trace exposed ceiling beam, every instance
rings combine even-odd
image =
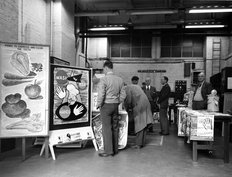
[[[116,11],[84,11],[75,13],[75,16],[78,17],[93,16],[116,16],[120,14],[119,11],[115,10]]]
[[[148,15],[163,14],[173,14],[178,13],[178,10],[172,9],[174,10],[170,9],[158,9],[144,10],[140,9],[142,10],[128,10],[126,13],[129,15]]]
[[[144,9],[140,9],[138,10],[127,10],[126,13],[128,15],[148,15],[165,14],[174,14],[178,13],[178,10],[172,9]],[[77,17],[92,16],[115,16],[120,15],[120,11],[116,10],[112,10],[114,11],[84,11],[78,12],[74,15]]]

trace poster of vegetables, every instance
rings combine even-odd
[[[1,106],[0,123],[0,137],[16,137],[39,136],[44,136],[48,135],[48,112],[49,76],[49,46],[28,44],[10,43],[0,43],[0,80],[1,82],[0,87],[1,91],[0,102]]]
[[[70,66],[52,65],[51,68],[51,84],[52,82],[51,90],[51,103],[50,130],[66,129],[71,128],[83,127],[90,126],[91,114],[91,87],[92,71],[91,69],[71,67]]]

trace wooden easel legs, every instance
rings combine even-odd
[[[49,146],[48,148],[49,144],[49,140],[48,137],[46,137],[41,149],[40,154],[40,156],[42,156],[44,151],[45,151],[45,158],[49,158]]]
[[[26,138],[24,138],[26,137],[22,138],[22,160],[23,162],[26,158]]]

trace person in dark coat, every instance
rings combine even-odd
[[[198,84],[195,90],[193,98],[192,109],[195,110],[203,110],[207,109],[207,97],[210,93],[211,95],[212,88],[211,84],[205,81],[205,75],[202,71],[198,76]]]
[[[134,135],[135,134],[134,127],[134,122],[133,113],[132,109],[129,108],[127,111],[129,119],[128,126],[128,135]],[[137,85],[139,80],[139,77],[135,76],[133,76],[131,80],[132,84],[133,84]]]
[[[151,78],[149,77],[147,77],[145,81],[146,85],[146,86],[143,87],[143,90],[147,97],[151,106],[151,109],[152,114],[153,116],[154,112],[158,111],[157,100],[157,95],[156,88],[150,85],[151,81]],[[149,132],[153,132],[153,126],[150,126],[149,128]]]
[[[144,146],[145,144],[146,133],[146,129],[147,125],[152,124],[153,120],[149,101],[147,97],[141,88],[134,80],[138,80],[139,79],[137,76],[132,78],[132,82],[133,84],[126,86],[126,98],[124,102],[124,106],[129,115],[129,119],[134,119],[134,129],[136,136],[136,145],[131,147],[136,148],[140,148]]]
[[[163,135],[169,135],[169,123],[167,114],[167,110],[169,105],[169,102],[168,102],[171,91],[170,87],[168,83],[168,77],[164,76],[161,79],[162,88],[159,95],[158,99],[158,103],[160,106],[159,114],[160,116],[160,122],[161,130],[160,134]]]

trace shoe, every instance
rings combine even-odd
[[[101,157],[107,157],[111,155],[112,154],[102,153],[97,154]]]
[[[169,133],[165,133],[167,134],[160,132],[159,133],[160,135],[164,135],[165,136],[169,135]]]
[[[136,149],[141,149],[143,147],[139,145],[134,145],[132,146],[131,147],[131,148]]]
[[[165,136],[169,135],[169,133],[164,134],[164,133],[161,134]]]

